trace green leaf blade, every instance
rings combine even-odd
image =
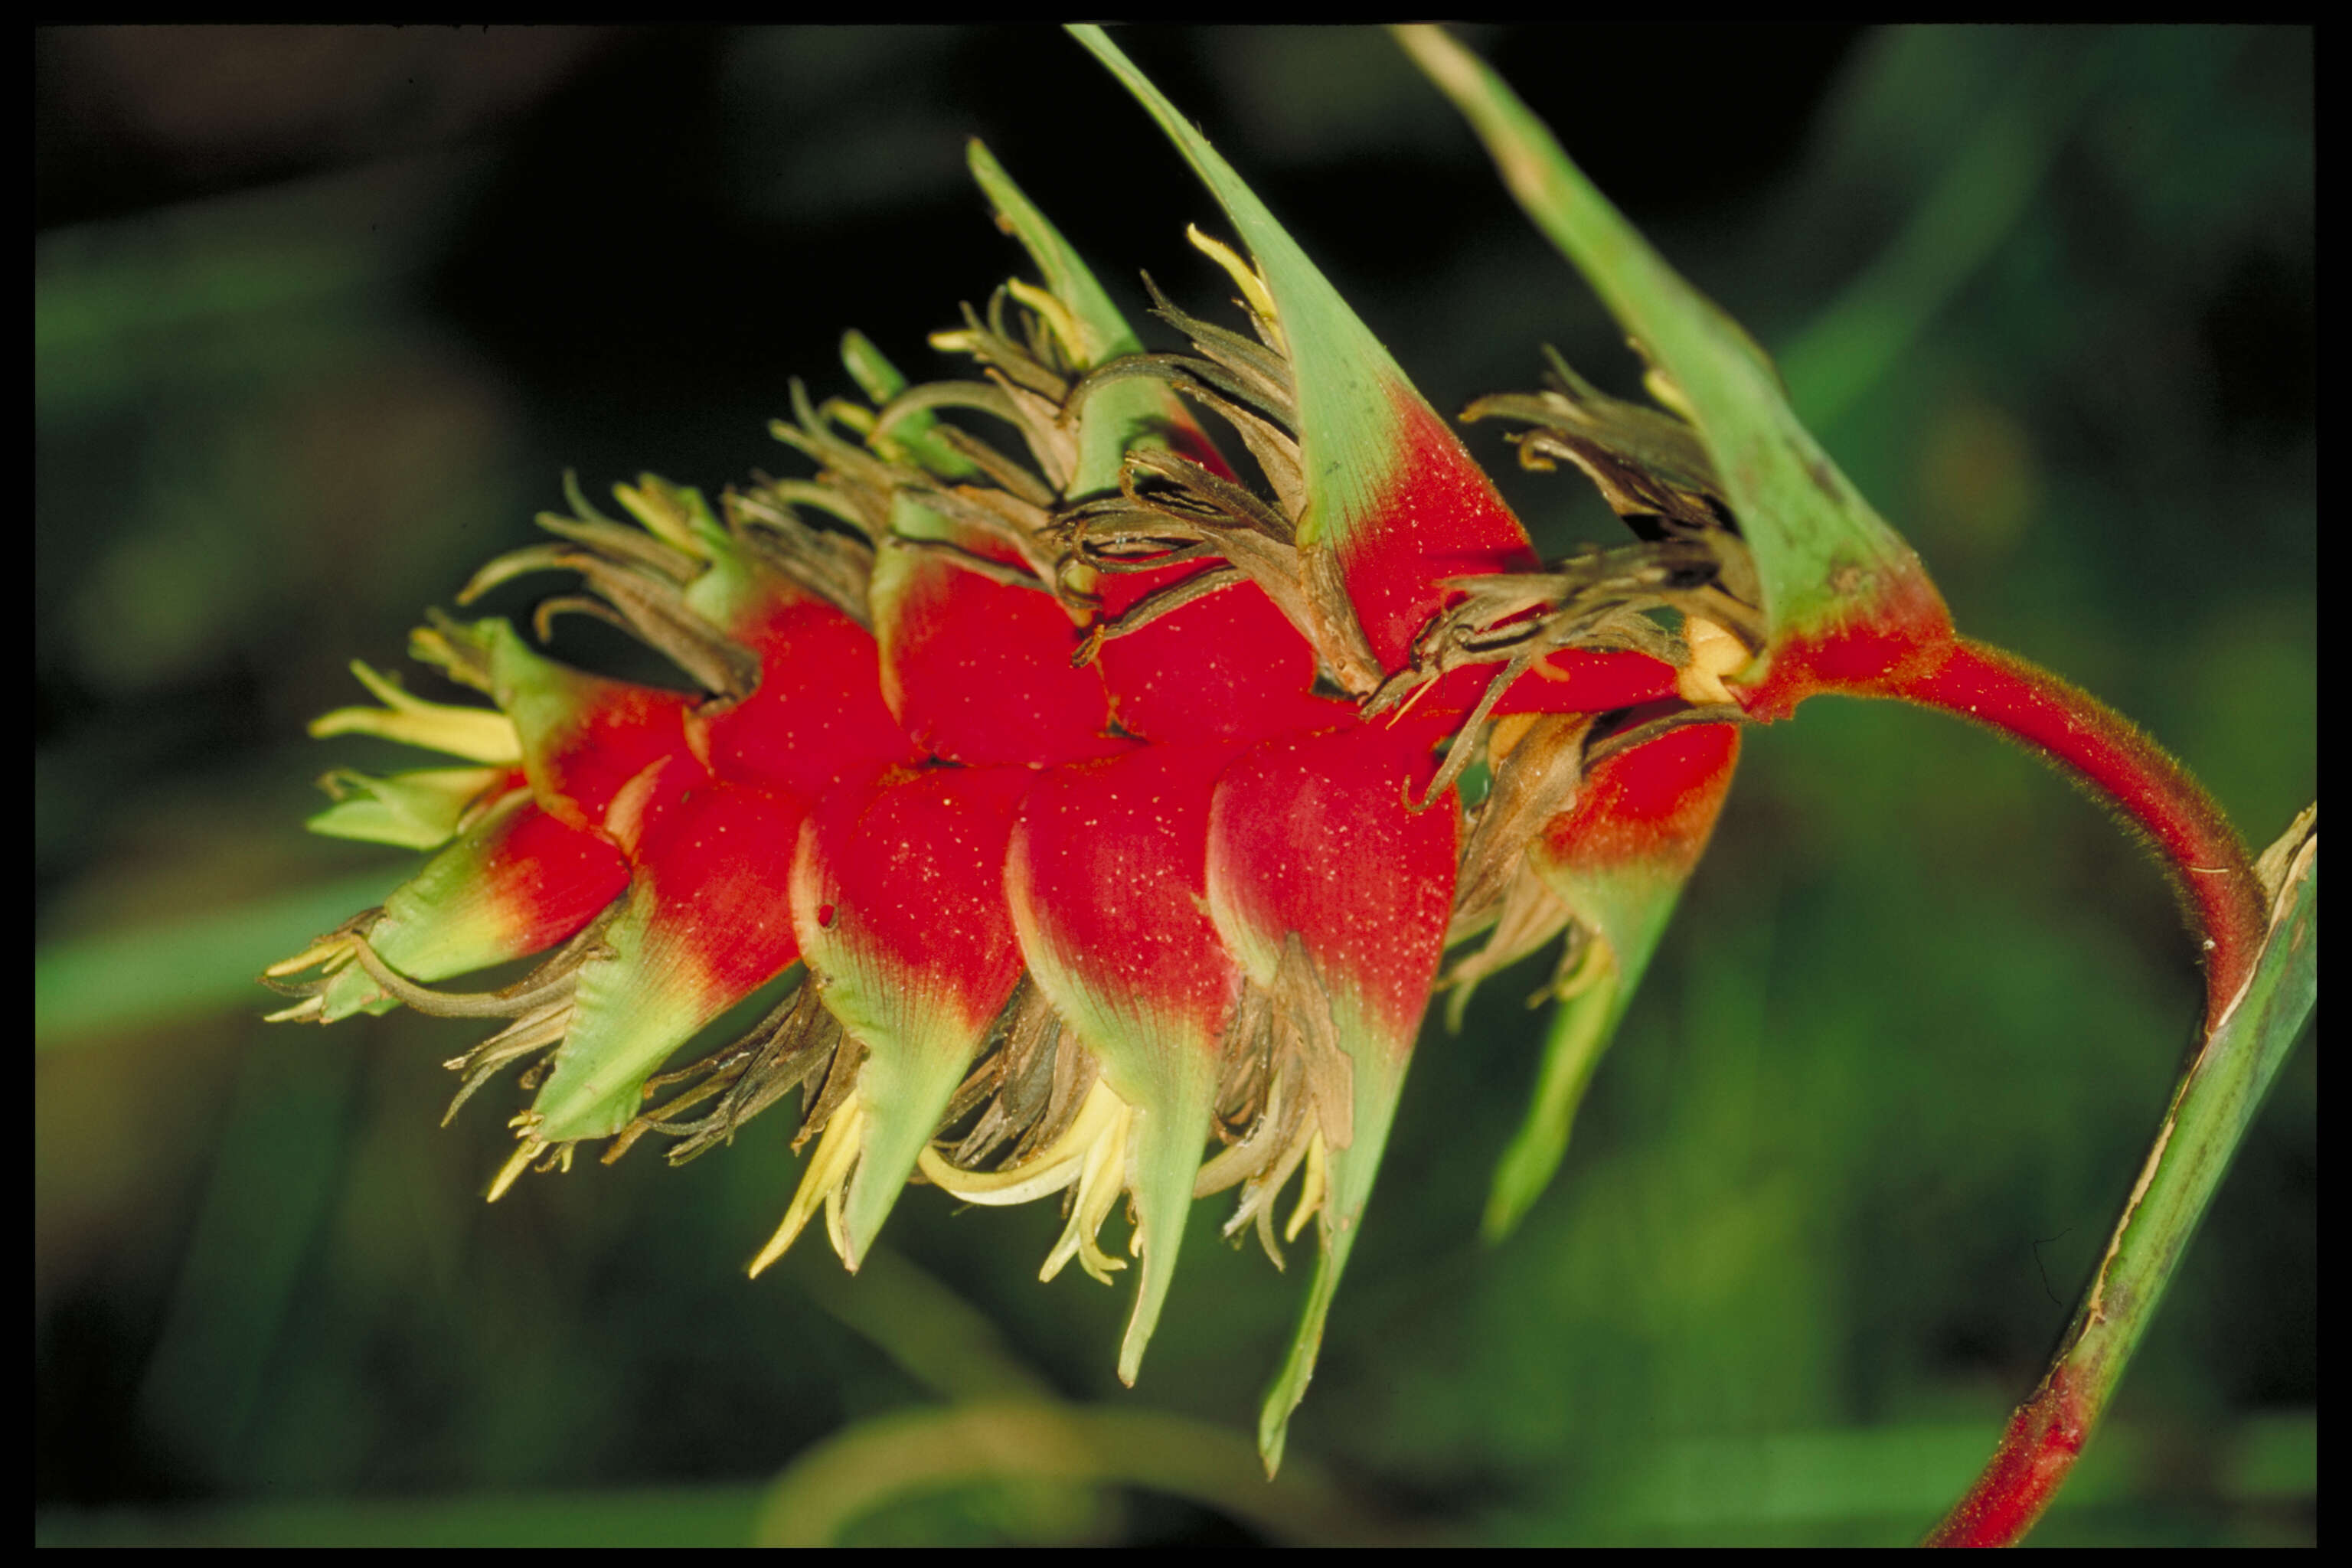
[[[1914,552],[1858,493],[1798,419],[1769,359],[1732,319],[1676,273],[1569,158],[1550,132],[1489,67],[1433,26],[1399,29],[1405,49],[1472,123],[1521,206],[1586,279],[1653,363],[1654,380],[1693,418],[1755,558],[1774,643],[1865,617],[1910,624],[1920,634],[1948,635],[1948,620]]]

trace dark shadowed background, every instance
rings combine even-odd
[[[303,739],[309,716],[358,699],[346,660],[398,666],[406,629],[581,475],[592,492],[648,468],[707,488],[794,459],[762,434],[793,374],[838,391],[837,334],[856,324],[913,371],[940,369],[922,340],[1021,265],[961,170],[978,134],[1131,303],[1139,268],[1199,310],[1229,290],[1181,238],[1213,205],[1107,76],[1054,31],[127,30],[36,34],[36,1510],[41,1541],[721,1541],[799,1529],[877,1542],[1336,1540],[1893,1542],[1915,1537],[1969,1476],[2052,1345],[2141,1156],[2199,1007],[2189,945],[2160,877],[2100,810],[2021,753],[1940,717],[1830,700],[1753,738],[1714,847],[1589,1101],[1557,1185],[1504,1247],[1476,1240],[1485,1184],[1534,1069],[1536,965],[1488,984],[1458,1037],[1431,1026],[1281,1487],[1251,1479],[1247,1435],[1304,1281],[1217,1244],[1205,1204],[1141,1386],[1111,1376],[1126,1292],[1033,1278],[1057,1223],[1050,1209],[962,1213],[918,1188],[855,1281],[813,1240],[756,1284],[741,1276],[797,1179],[784,1116],[682,1171],[645,1154],[478,1200],[509,1144],[498,1088],[436,1128],[466,1026],[400,1013],[321,1030],[264,1027],[253,972],[388,889],[408,858],[303,834],[319,772],[391,762],[390,749]],[[1714,31],[1672,26],[1471,34],[1664,252],[1780,354],[1802,415],[1935,572],[1962,626],[2085,684],[2178,751],[2259,845],[2315,792],[2313,50],[2305,30]],[[1622,394],[1635,368],[1585,288],[1519,217],[1465,130],[1380,32],[1139,30],[1122,39],[1256,186],[1442,409],[1536,381],[1543,342]],[[2053,1542],[2294,1542],[2315,1533],[2315,1048],[2286,1068],[2096,1443],[2039,1539]],[[985,1439],[1015,1469],[1035,1431],[1086,1434],[1117,1486],[970,1481],[955,1466],[970,1400],[1044,1393],[1046,1416]],[[1501,475],[1548,552],[1611,528],[1577,481]]]

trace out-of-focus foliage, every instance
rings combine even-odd
[[[478,1201],[508,1142],[489,1102],[436,1130],[462,1029],[399,1013],[334,1035],[260,1028],[252,971],[399,876],[400,856],[297,834],[303,772],[372,762],[364,743],[302,742],[303,720],[347,699],[346,658],[393,663],[415,616],[528,529],[568,465],[594,485],[651,468],[704,485],[791,461],[761,435],[792,373],[831,383],[838,331],[856,324],[903,362],[1017,264],[961,173],[963,137],[980,133],[1131,304],[1139,267],[1196,309],[1225,293],[1181,240],[1207,203],[1113,84],[1057,35],[830,30],[750,35],[61,30],[37,37],[37,1518],[44,1539],[697,1541],[794,1532],[811,1478],[852,1462],[872,1506],[835,1524],[867,1541],[1331,1539],[1440,1533],[1477,1541],[1902,1541],[1933,1520],[2034,1375],[2126,1189],[2197,1012],[2194,972],[2158,877],[2094,809],[2019,752],[1918,712],[1824,702],[1754,740],[1717,841],[1590,1100],[1559,1184],[1502,1250],[1475,1240],[1486,1179],[1533,1072],[1535,966],[1482,990],[1459,1037],[1426,1040],[1282,1487],[1230,1469],[1301,1287],[1196,1237],[1142,1386],[1118,1392],[1107,1373],[1124,1300],[1074,1279],[1036,1286],[1050,1213],[961,1216],[917,1192],[860,1279],[810,1253],[747,1285],[739,1274],[795,1177],[784,1127],[679,1172],[643,1156]],[[1492,32],[1475,40],[1660,249],[1783,356],[1801,415],[1926,558],[1965,626],[2082,682],[2169,742],[2260,842],[2315,790],[2313,40],[2293,29],[1709,34],[1681,28]],[[1449,110],[1377,32],[1143,33],[1122,41],[1234,159],[1441,408],[1537,379],[1541,342],[1624,393],[1635,376],[1599,309],[1519,216]],[[2312,1536],[2315,1469],[2315,1052],[2289,1063],[2104,1432],[2038,1540],[2269,1542]],[[1573,482],[1501,474],[1548,551],[1606,531]],[[950,1461],[973,1412],[1042,1398],[995,1479]]]

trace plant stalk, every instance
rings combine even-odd
[[[2305,811],[2259,862],[2260,887],[2269,896],[2264,937],[2250,973],[2186,1069],[2097,1269],[2042,1384],[2015,1413],[1985,1470],[1926,1542],[1937,1546],[2013,1545],[2030,1530],[2067,1476],[2105,1407],[2210,1199],[2316,1000],[2316,805]]]
[[[1896,672],[1883,693],[1980,722],[2034,748],[2098,790],[2151,840],[2189,906],[2201,943],[2208,981],[2203,1031],[2210,1036],[2252,971],[2268,926],[2268,900],[2243,842],[2216,803],[2186,769],[2131,722],[2071,684],[2016,657],[1964,637],[1953,637],[1944,657]]]

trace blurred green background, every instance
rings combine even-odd
[[[362,742],[307,742],[306,719],[356,698],[345,660],[398,665],[406,627],[556,501],[566,466],[595,489],[647,468],[706,487],[793,459],[761,434],[794,373],[837,390],[836,334],[854,324],[919,371],[924,337],[1018,265],[961,172],[963,138],[980,134],[1131,302],[1139,267],[1197,310],[1228,291],[1181,237],[1212,205],[1109,80],[1056,33],[992,30],[705,32],[70,29],[36,35],[36,1531],[42,1542],[1099,1541],[1905,1542],[1958,1492],[2050,1349],[2142,1154],[2199,1007],[2189,942],[2158,874],[2099,810],[2022,753],[1936,716],[1828,700],[1754,738],[1714,847],[1584,1110],[1559,1182],[1507,1246],[1477,1244],[1484,1186],[1534,1071],[1533,965],[1486,986],[1458,1038],[1430,1029],[1283,1482],[1256,1480],[1247,1435],[1304,1281],[1217,1244],[1206,1203],[1140,1387],[1111,1377],[1125,1292],[1033,1278],[1057,1224],[1049,1208],[961,1214],[918,1189],[857,1279],[810,1244],[753,1285],[740,1275],[796,1180],[784,1116],[682,1171],[646,1154],[478,1200],[509,1144],[497,1089],[437,1129],[466,1027],[402,1013],[320,1031],[263,1027],[253,972],[388,889],[406,858],[301,833],[319,772],[390,761]],[[1714,31],[1673,27],[1472,33],[1664,253],[1782,356],[1801,415],[1929,563],[1963,626],[2070,675],[2173,746],[2260,845],[2315,792],[2313,49],[2301,29]],[[1543,342],[1622,394],[1634,364],[1582,286],[1518,217],[1465,130],[1378,32],[1141,30],[1122,38],[1243,170],[1442,408],[1535,381]],[[2315,1533],[2315,1050],[2290,1061],[2082,1469],[2038,1542],[2305,1542]],[[1576,481],[1503,474],[1548,552],[1612,526]]]

